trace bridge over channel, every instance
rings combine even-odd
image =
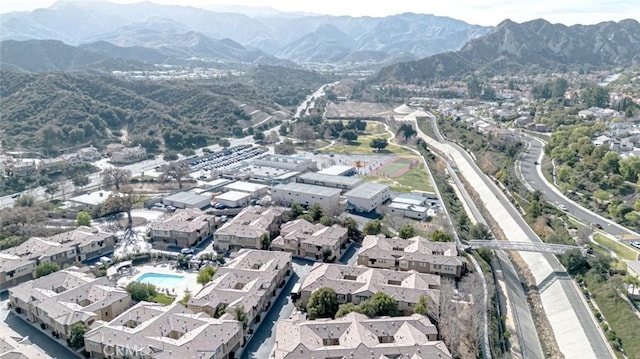
[[[483,248],[481,247],[497,250],[518,251],[537,252],[558,254],[562,254],[571,249],[579,249],[583,256],[587,254],[587,249],[577,246],[559,244],[543,243],[526,242],[510,241],[488,240],[470,240],[468,243],[470,248],[474,249]]]

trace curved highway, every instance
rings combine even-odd
[[[565,358],[613,358],[614,354],[607,343],[590,311],[586,302],[577,288],[555,256],[549,254],[522,252],[520,254],[534,277],[544,310],[553,329],[557,343]],[[450,157],[462,174],[475,189],[481,199],[497,221],[503,232],[507,235],[509,240],[526,240],[534,242],[540,242],[539,238],[532,230],[498,187],[478,169],[470,155],[458,145],[445,140],[436,141],[422,133],[417,126],[419,135],[430,146],[438,149]],[[435,122],[435,115],[431,117],[437,137],[441,138]]]
[[[521,160],[517,163],[522,178],[530,189],[542,191],[546,200],[557,206],[562,205],[566,206],[567,210],[570,214],[586,224],[597,223],[602,225],[604,231],[614,236],[619,236],[625,234],[640,235],[621,225],[597,214],[583,207],[562,194],[557,187],[547,181],[542,172],[541,163],[544,155],[543,148],[545,143],[538,138],[529,135],[525,135],[521,137],[528,143],[528,147],[525,153],[521,156]]]

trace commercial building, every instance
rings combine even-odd
[[[406,271],[411,271],[456,277],[460,277],[464,271],[465,263],[458,255],[457,249],[454,243],[434,242],[418,236],[407,239],[397,238],[387,238],[383,235],[366,235],[363,240],[362,245],[358,252],[357,264],[367,267]]]
[[[81,210],[88,211],[92,211],[100,207],[107,199],[112,193],[112,191],[104,190],[83,194],[69,199],[68,200],[76,209]]]
[[[77,151],[77,153],[81,160],[84,161],[90,162],[100,160],[102,157],[100,153],[95,147],[91,146],[89,147],[82,148]]]
[[[189,192],[179,192],[163,198],[162,201],[163,204],[169,206],[173,206],[177,208],[190,208],[203,209],[211,205],[211,196],[201,195]]]
[[[359,212],[370,212],[390,199],[390,189],[387,185],[375,183],[363,183],[363,184],[345,193],[344,196],[347,199],[348,207]]]
[[[159,249],[165,249],[169,246],[173,246],[183,248],[187,248],[196,246],[201,242],[211,236],[218,223],[215,216],[209,215],[198,209],[179,209],[170,218],[160,222],[154,222],[149,225],[151,232],[151,236],[150,240],[154,248]]]
[[[437,304],[439,300],[440,277],[436,275],[420,273],[414,271],[404,272],[392,270],[378,269],[363,267],[353,267],[340,264],[316,263],[301,285],[298,294],[298,305],[305,307],[311,295],[314,291],[324,287],[330,287],[336,291],[339,304],[350,303],[357,304],[368,299],[378,292],[383,292],[397,300],[399,310],[408,315],[413,314],[413,308],[418,302],[421,296],[426,295]]]
[[[302,313],[295,313],[290,319],[279,320],[276,327],[276,343],[274,351],[274,359],[329,358],[362,358],[387,359],[396,358],[429,359],[433,358],[446,359],[453,358],[443,342],[437,340],[437,330],[427,317],[417,314],[401,317],[369,318],[360,313],[352,312],[343,317],[334,319],[317,319],[309,322]]]
[[[85,350],[89,353],[91,358],[103,359],[108,358],[118,359],[127,358],[143,358],[166,359],[189,358],[217,358],[226,359],[236,357],[235,353],[239,350],[243,343],[242,324],[236,320],[222,319],[216,319],[203,314],[196,314],[178,303],[167,306],[161,304],[145,302],[140,302],[111,321],[88,331],[85,335]]]
[[[37,169],[36,162],[32,160],[20,160],[22,161],[11,163],[8,167],[8,171],[14,176],[19,177],[23,177],[35,174]]]
[[[138,147],[124,148],[111,153],[111,162],[117,164],[127,164],[136,162],[144,160],[147,158],[146,149],[141,146],[136,146]]]
[[[62,270],[33,280],[15,287],[9,290],[9,297],[11,305],[16,314],[23,316],[30,322],[53,334],[56,338],[68,339],[71,333],[71,327],[77,323],[82,323],[89,327],[93,326],[97,321],[109,321],[122,313],[131,306],[131,298],[126,290],[114,287],[112,282],[105,277],[95,278],[93,276],[75,271],[72,268],[68,270]]]
[[[354,188],[361,184],[362,184],[362,180],[357,177],[339,176],[308,172],[298,176],[296,181],[300,183],[330,187],[349,190]]]
[[[38,264],[48,262],[56,262],[61,268],[66,264],[84,261],[102,256],[113,251],[116,239],[113,234],[100,233],[97,229],[88,227],[80,227],[71,231],[44,238],[34,237],[17,246],[0,251],[0,291],[31,279]]]
[[[251,206],[244,209],[237,215],[217,230],[214,235],[214,245],[215,249],[221,251],[236,250],[242,248],[251,248],[258,249],[262,248],[262,238],[265,234],[270,236],[279,230],[279,227],[282,222],[283,214],[289,209],[278,207],[271,207]]]
[[[323,207],[331,207],[339,205],[340,201],[340,195],[341,191],[339,189],[312,185],[301,183],[288,183],[286,184],[280,184],[273,187],[271,193],[272,200],[276,203],[280,203],[284,205],[289,205],[294,202],[306,206],[317,204]]]
[[[315,260],[333,259],[337,261],[342,257],[343,252],[342,250],[348,238],[348,230],[336,224],[329,226],[325,226],[321,224],[313,224],[303,219],[300,219],[283,224],[280,229],[280,235],[271,242],[271,249],[275,251],[283,251],[288,252],[297,257],[304,257]]]
[[[292,257],[290,253],[243,249],[236,253],[226,265],[218,268],[212,280],[188,300],[187,307],[196,313],[203,312],[212,317],[217,316],[223,319],[233,318],[236,307],[243,307],[247,320],[247,325],[260,322],[263,318],[262,312],[268,311],[282,289],[290,278]]]
[[[253,164],[257,166],[262,166],[285,169],[291,171],[302,172],[316,169],[316,161],[303,157],[279,155],[275,154],[267,154],[253,160]]]
[[[429,213],[429,208],[422,206],[403,203],[398,203],[394,201],[388,207],[388,213],[404,217],[420,220],[424,220],[430,217]]]
[[[247,193],[251,195],[251,198],[260,198],[268,193],[269,187],[265,185],[250,182],[240,181],[236,181],[238,182],[233,182],[224,186],[224,191],[233,191]]]
[[[249,204],[253,196],[249,193],[236,191],[229,191],[215,196],[215,202],[219,203],[227,207],[234,208],[243,207]]]
[[[357,172],[356,168],[352,166],[342,165],[335,165],[321,170],[317,172],[319,174],[337,176],[352,176],[357,174]]]

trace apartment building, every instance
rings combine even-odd
[[[383,235],[369,235],[364,238],[361,247],[358,252],[357,264],[367,267],[407,271],[413,270],[422,273],[428,273],[438,275],[444,275],[459,278],[464,271],[466,262],[460,257],[454,243],[434,242],[418,236],[407,239],[397,238],[387,238]]]
[[[131,306],[131,296],[123,289],[114,287],[113,283],[105,277],[95,278],[90,275],[78,272],[72,269],[62,270],[40,278],[19,285],[9,290],[9,297],[12,308],[19,315],[23,315],[28,321],[37,325],[48,332],[52,332],[56,338],[65,339],[69,338],[71,327],[77,323],[84,323],[88,328],[98,321],[108,321],[113,319]]]
[[[96,228],[86,227],[79,227],[71,231],[44,238],[34,237],[17,246],[0,251],[0,290],[4,290],[17,284],[33,279],[33,273],[38,264],[48,262],[56,262],[61,268],[65,264],[70,264],[96,258],[113,251],[116,240],[115,235],[99,232]]]
[[[233,318],[235,307],[242,307],[246,313],[248,326],[261,320],[260,313],[268,310],[280,291],[286,284],[292,272],[291,267],[292,258],[290,253],[242,249],[223,267],[218,268],[212,280],[188,300],[187,307],[197,313],[203,312],[212,317]]]
[[[348,230],[336,224],[331,226],[325,226],[321,224],[314,224],[302,219],[288,222],[282,225],[280,229],[280,235],[271,242],[271,249],[275,251],[283,251],[291,253],[293,256],[304,257],[315,260],[333,259],[337,261],[342,257],[343,252],[342,250],[348,238]]]
[[[277,207],[270,207],[252,206],[244,209],[232,219],[220,227],[214,234],[214,245],[215,249],[221,251],[236,250],[242,248],[249,248],[258,249],[262,248],[261,239],[264,234],[270,235],[278,231],[279,227],[283,220],[283,216],[288,210],[287,208]]]
[[[85,335],[85,350],[89,353],[91,358],[105,359],[144,358],[164,359],[191,358],[209,358],[224,359],[236,357],[235,353],[239,350],[243,343],[242,324],[234,320],[212,318],[203,313],[196,314],[178,303],[167,306],[155,303],[140,302],[114,319],[88,331]]]
[[[165,249],[169,246],[187,248],[195,246],[212,235],[218,223],[215,216],[207,214],[199,209],[181,209],[176,211],[174,215],[163,221],[150,224],[151,236],[150,240],[154,248],[161,249]]]
[[[378,292],[383,292],[397,300],[398,309],[406,315],[412,314],[414,306],[422,295],[428,295],[435,303],[439,303],[439,295],[440,277],[436,275],[421,273],[414,271],[405,272],[390,270],[347,266],[339,264],[316,263],[312,268],[309,274],[302,283],[298,293],[298,304],[305,308],[312,292],[325,286],[336,290],[339,304],[350,303],[357,304],[368,299]]]
[[[362,358],[389,359],[394,358],[429,359],[434,358],[447,359],[452,357],[444,342],[437,340],[437,330],[427,317],[416,314],[410,316],[398,317],[369,318],[362,314],[353,312],[340,318],[332,319],[319,319],[308,322],[303,314],[295,314],[289,319],[279,320],[276,327],[276,342],[274,352],[274,359],[331,358]]]

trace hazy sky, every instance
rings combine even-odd
[[[634,0],[390,0],[320,0],[316,1],[304,0],[149,0],[152,2],[164,4],[189,5],[197,7],[205,7],[215,5],[267,6],[283,11],[300,11],[321,14],[361,16],[384,16],[407,12],[431,14],[451,17],[475,24],[494,25],[507,18],[520,22],[538,18],[543,18],[555,23],[574,24],[591,24],[611,20],[617,21],[625,18],[640,19],[640,0]],[[29,10],[50,6],[56,0],[0,0],[0,13],[17,10]],[[140,2],[138,0],[113,0],[113,2],[124,3]]]

